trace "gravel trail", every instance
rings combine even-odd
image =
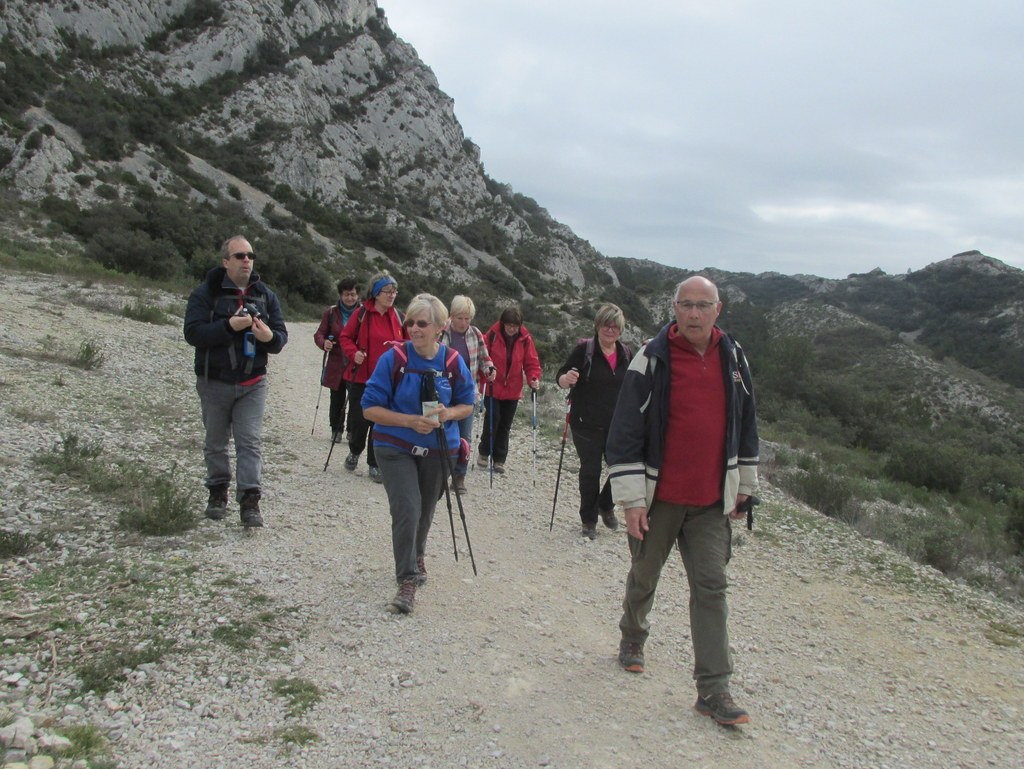
[[[143,538],[115,528],[116,514],[67,477],[46,480],[30,458],[72,427],[156,468],[179,463],[188,484],[202,483],[200,429],[188,348],[177,326],[144,325],[96,308],[128,302],[130,291],[39,276],[0,274],[0,414],[3,529],[41,531],[61,524],[58,546],[0,562],[3,688],[0,703],[12,716],[29,715],[40,728],[96,723],[110,739],[108,755],[121,767],[531,767],[938,768],[1024,767],[1024,617],[1019,609],[925,569],[807,509],[766,485],[755,531],[734,530],[730,624],[736,668],[732,692],[753,718],[746,727],[722,728],[694,713],[685,577],[677,557],[666,566],[654,611],[645,674],[630,675],[616,668],[617,626],[628,559],[625,533],[605,530],[592,542],[579,536],[574,452],[568,447],[554,531],[548,530],[559,445],[545,438],[534,473],[529,422],[517,421],[507,473],[489,486],[486,472],[471,471],[463,503],[479,575],[473,574],[457,507],[454,512],[459,559],[455,561],[445,501],[438,508],[427,557],[428,577],[411,616],[393,616],[384,609],[394,590],[389,517],[383,487],[343,468],[347,446],[337,445],[327,471],[327,396],[311,437],[321,353],[311,342],[315,323],[289,323],[290,342],[271,363],[262,508],[267,528],[248,534],[239,527],[234,502],[226,522],[205,521],[182,537]],[[58,562],[78,564],[104,557],[127,562],[156,586],[145,607],[124,609],[112,628],[93,625],[88,614],[109,616],[111,589],[90,594],[67,614],[100,645],[145,637],[157,624],[180,641],[177,652],[128,672],[127,680],[102,697],[77,690],[72,659],[58,642],[34,644],[18,614],[57,612],[31,578]],[[45,347],[56,322],[74,339],[103,338],[106,360],[94,372],[65,368],[62,386],[51,386],[62,364],[24,354]],[[311,681],[322,696],[310,709],[289,711],[288,699],[274,689],[280,679]],[[220,642],[216,629],[248,626],[257,630],[240,645]],[[562,422],[556,394],[545,393],[545,420]],[[181,298],[162,297],[167,307],[181,309]]]

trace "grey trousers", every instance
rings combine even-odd
[[[425,546],[442,486],[443,476],[440,456],[418,457],[396,447],[377,445],[375,450],[383,484],[388,497],[392,524],[392,539],[396,579],[400,583],[414,579],[420,573],[415,559],[425,554]]]
[[[689,616],[694,655],[694,677],[699,695],[706,696],[727,690],[733,667],[729,646],[726,566],[731,556],[731,525],[720,504],[704,507],[676,505],[658,501],[649,510],[649,530],[642,541],[629,537],[632,560],[627,582],[620,628],[623,640],[644,644],[649,634],[648,614],[652,608],[660,574],[674,544],[678,544],[689,585]]]
[[[268,388],[266,376],[254,385],[241,386],[199,377],[196,386],[200,401],[205,432],[204,453],[207,471],[206,487],[229,484],[232,478],[229,451],[229,440],[233,435],[236,455],[236,498],[240,499],[246,490],[260,490],[262,461],[261,433]]]

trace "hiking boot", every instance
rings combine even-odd
[[[452,488],[456,493],[460,495],[466,491],[465,476],[457,475],[452,477]]]
[[[504,462],[493,462],[493,468],[494,472],[498,474],[503,474],[505,471]]]
[[[342,441],[341,436],[341,432],[338,430],[334,430],[332,434],[332,444],[340,444]]]
[[[618,661],[621,667],[625,670],[632,673],[644,673],[644,657],[643,644],[638,642],[629,642],[623,639],[620,642]]]
[[[388,606],[388,610],[393,613],[407,614],[412,612],[415,602],[416,585],[414,581],[407,581],[400,584],[397,593]]]
[[[382,479],[380,471],[378,467],[372,466],[368,468],[368,477],[373,481],[377,483],[382,483]]]
[[[227,515],[228,493],[228,484],[219,484],[209,488],[209,500],[205,511],[205,515],[208,519],[215,520],[222,520]]]
[[[261,495],[259,490],[248,490],[244,492],[240,502],[240,515],[242,526],[246,528],[254,528],[264,526],[259,507],[259,503]]]
[[[479,468],[486,469],[489,467],[489,457],[481,454],[479,454],[476,463]]]
[[[747,724],[750,720],[747,712],[735,704],[729,692],[720,692],[703,697],[698,696],[694,708],[697,713],[713,718],[718,724],[725,725]]]
[[[592,524],[584,523],[581,529],[581,536],[589,538],[591,540],[595,540],[597,537],[596,524]]]
[[[351,453],[347,456],[344,462],[344,466],[346,470],[350,471],[354,471],[358,463],[358,455]]]
[[[602,521],[607,528],[611,530],[617,530],[619,526],[619,522],[614,513],[614,509],[609,511],[600,513]]]
[[[419,573],[415,580],[416,585],[421,586],[426,584],[427,580],[427,571],[425,567],[425,558],[422,556],[418,556],[416,560],[417,566]]]

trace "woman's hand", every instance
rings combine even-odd
[[[558,384],[561,389],[566,389],[574,386],[579,379],[579,373],[577,369],[573,368],[558,378]]]

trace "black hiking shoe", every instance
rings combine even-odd
[[[583,523],[581,529],[581,536],[594,540],[597,538],[596,524]]]
[[[698,696],[693,709],[698,713],[713,718],[719,725],[733,725],[749,723],[750,719],[747,712],[735,704],[729,692],[721,692],[704,697]]]
[[[209,498],[207,506],[205,510],[205,515],[208,519],[215,520],[222,520],[227,515],[228,493],[228,484],[220,484],[215,486],[209,487]]]
[[[644,673],[644,648],[642,643],[636,642],[629,642],[623,639],[620,642],[618,661],[621,667],[625,670],[632,673]]]
[[[419,573],[415,579],[415,582],[417,586],[425,585],[427,581],[427,571],[425,567],[425,558],[422,556],[418,556],[416,560]]]
[[[610,510],[605,512],[601,512],[600,515],[605,527],[611,530],[617,530],[619,526],[619,522],[613,511],[615,510]]]
[[[259,490],[248,490],[244,492],[240,502],[240,515],[242,526],[246,528],[255,528],[264,526],[259,507],[259,503],[261,496]]]
[[[388,610],[393,613],[409,614],[413,611],[415,600],[416,585],[414,581],[405,581],[400,584],[398,591],[388,606]]]
[[[332,444],[339,444],[342,442],[341,433],[339,430],[333,430],[332,435]]]
[[[358,455],[350,453],[344,462],[344,466],[346,470],[350,471],[354,471],[358,463]]]

